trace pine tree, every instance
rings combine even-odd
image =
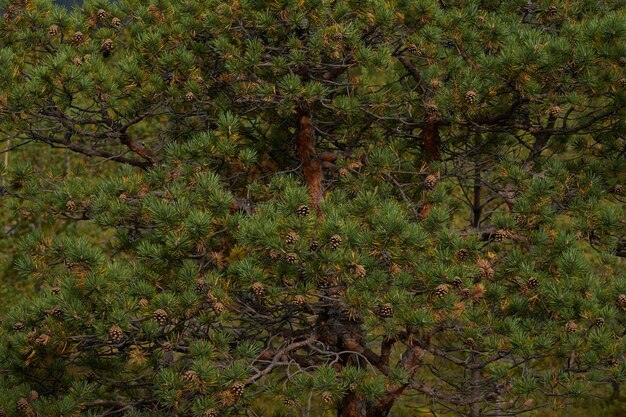
[[[626,8],[619,2],[446,2],[391,0],[175,1],[89,1],[71,12],[42,0],[3,2],[4,18],[0,26],[0,130],[6,149],[36,149],[48,164],[16,160],[3,169],[0,203],[10,216],[21,217],[19,257],[9,270],[20,279],[37,282],[38,293],[11,308],[0,329],[0,409],[9,415],[229,416],[254,412],[320,415],[332,408],[342,417],[383,417],[402,404],[464,416],[513,415],[556,401],[588,395],[617,395],[626,377],[625,349],[626,303],[624,197],[618,190],[626,182],[625,105]],[[58,174],[57,152],[71,153],[92,168]],[[284,411],[267,411],[268,404],[279,402]],[[73,224],[67,233],[56,224]]]

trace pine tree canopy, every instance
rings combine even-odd
[[[47,0],[1,0],[0,33],[0,211],[5,233],[0,240],[0,279],[34,285],[19,297],[5,297],[0,335],[0,416],[68,416],[185,417],[268,416],[337,417],[434,416],[500,417],[567,406],[579,398],[613,402],[614,409],[626,412],[620,387],[626,380],[626,196],[626,2],[593,0],[229,0],[89,0],[70,10]]]

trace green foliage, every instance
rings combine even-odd
[[[551,404],[585,404],[588,396],[611,396],[607,411],[621,406],[618,388],[626,378],[624,335],[626,300],[624,220],[626,67],[626,15],[622,2],[469,2],[312,0],[262,1],[90,1],[70,12],[45,1],[7,1],[0,29],[0,138],[10,157],[1,172],[0,202],[8,236],[0,242],[2,279],[33,296],[8,308],[0,332],[0,409],[8,415],[66,415],[198,416],[258,414],[323,415],[334,407],[342,417],[357,409],[364,416],[421,411],[469,416],[515,414]]]

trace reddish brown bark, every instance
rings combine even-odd
[[[311,202],[316,209],[319,209],[319,204],[323,197],[323,173],[321,159],[317,156],[313,129],[310,122],[310,116],[304,111],[298,112],[298,132],[296,140],[296,151],[301,163],[303,175],[308,188]]]
[[[156,157],[152,151],[142,145],[134,139],[125,134],[120,137],[120,142],[124,145],[128,147],[131,151],[148,161],[150,165],[154,165],[158,162]]]
[[[423,139],[423,147],[428,162],[437,161],[441,160],[440,145],[439,127],[436,122],[426,120],[424,126],[422,133]],[[432,207],[432,204],[427,202],[422,207],[419,213],[420,219],[424,219],[427,218]]]
[[[436,123],[427,121],[424,126],[422,134],[423,134],[424,148],[426,155],[428,161],[437,161],[441,158],[440,154],[439,143],[439,128]]]

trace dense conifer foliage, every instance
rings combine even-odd
[[[624,187],[626,180],[626,6],[620,1],[234,0],[89,1],[70,11],[47,0],[5,0],[0,32],[0,139],[3,152],[45,152],[37,164],[15,158],[3,166],[0,206],[18,221],[20,244],[7,274],[37,283],[35,294],[27,300],[13,300],[0,329],[0,411],[8,416],[178,416],[281,415],[363,417],[406,415],[510,416],[588,396],[621,402],[620,387],[626,377],[626,305]],[[56,169],[59,153],[83,161],[71,169]],[[41,226],[42,222],[78,225],[72,234]]]

